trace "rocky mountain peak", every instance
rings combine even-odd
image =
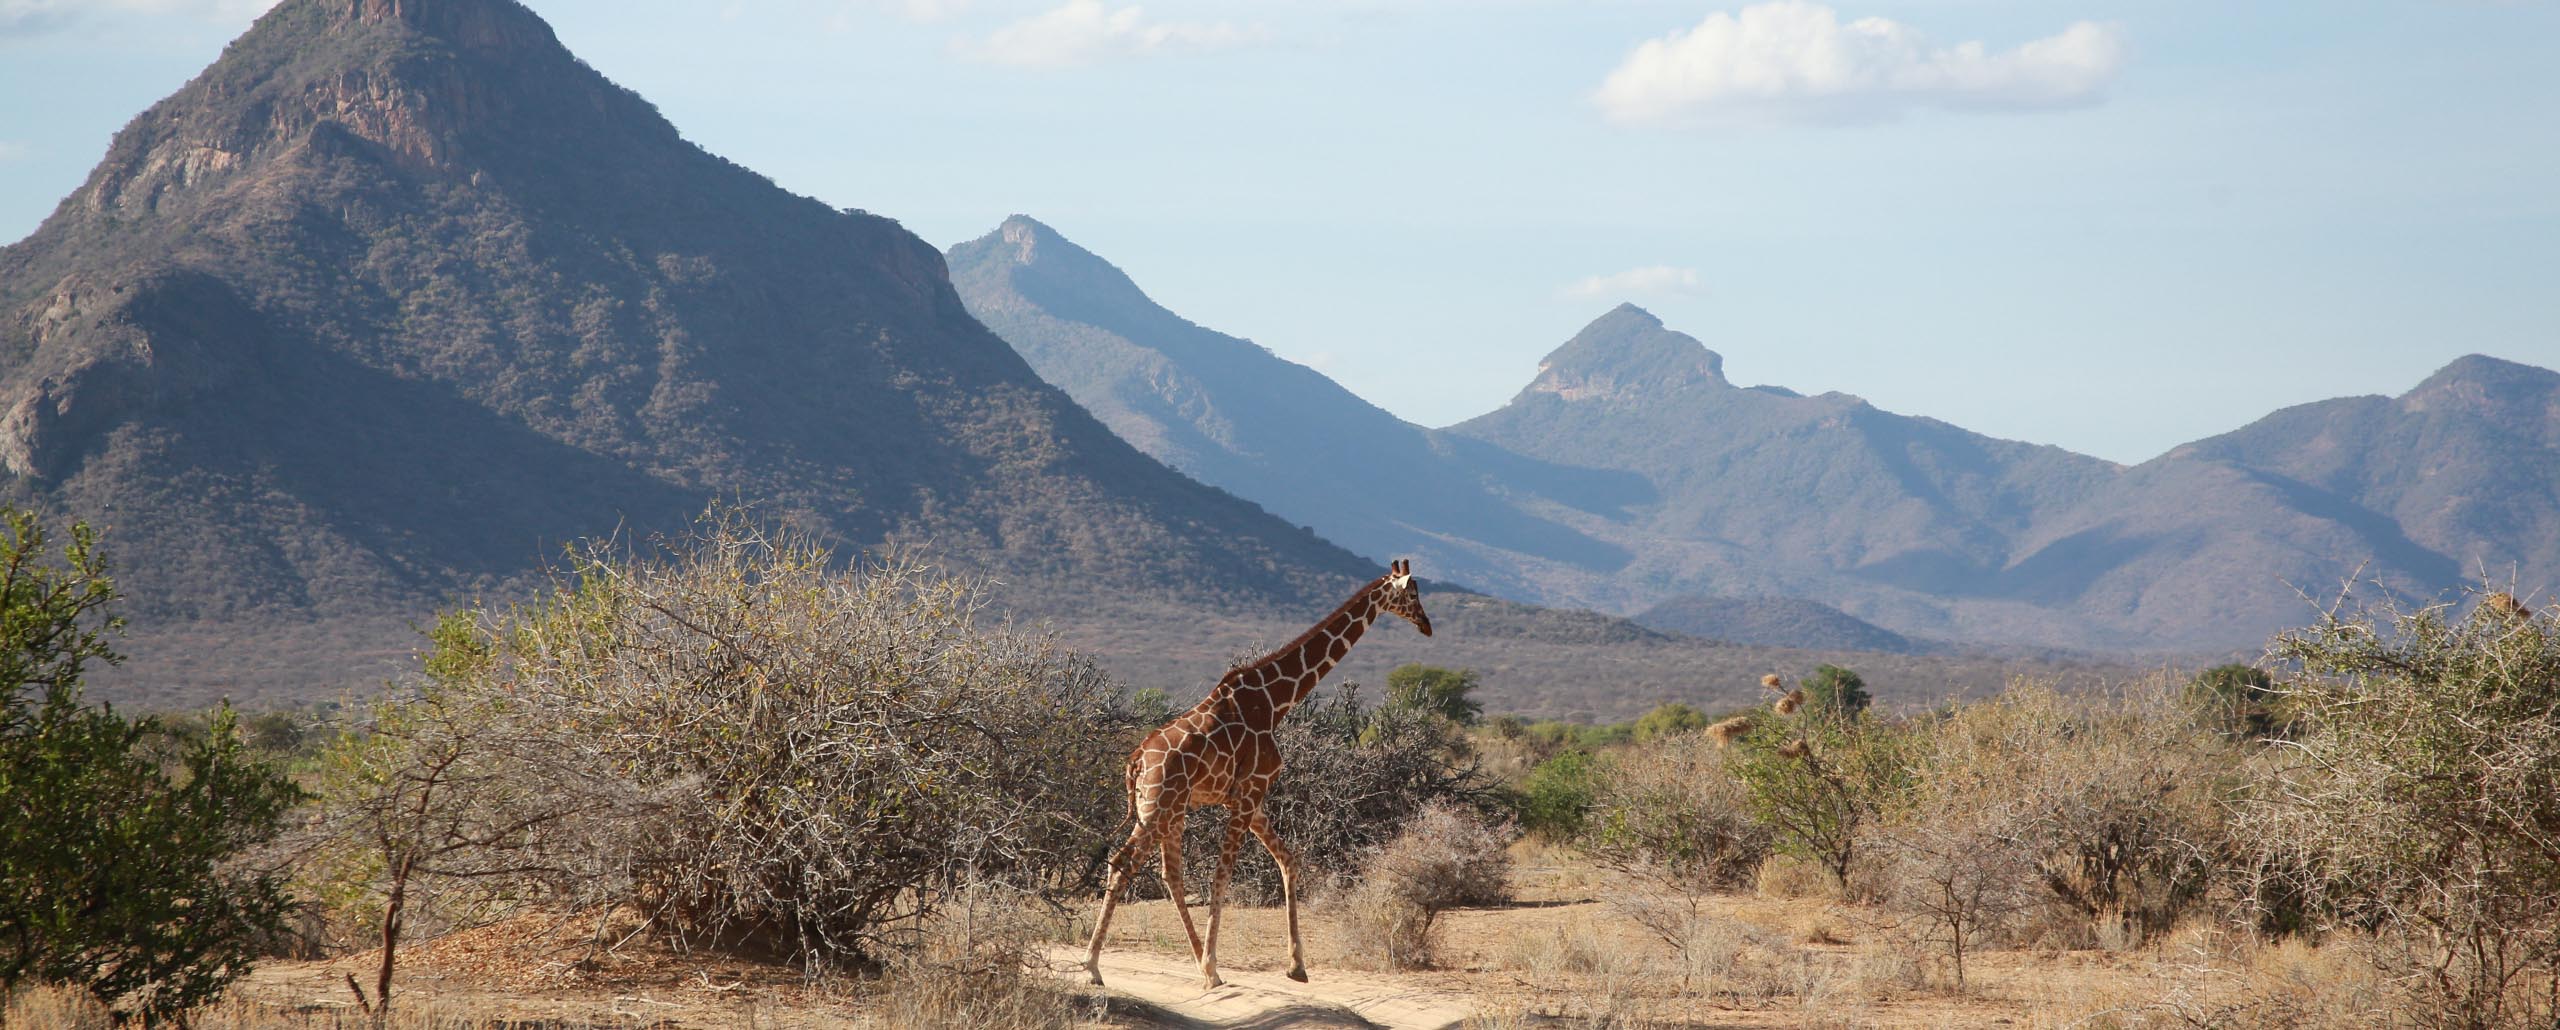
[[[538,16],[515,0],[285,0],[263,16],[194,81],[128,123],[74,202],[93,212],[137,215],[219,190],[256,165],[309,152],[367,152],[398,165],[423,170],[458,169],[491,152],[521,151],[529,140],[567,163],[612,164],[620,144],[643,138],[651,145],[679,138],[653,107],[576,60]]]
[[[1659,318],[1633,304],[1621,304],[1591,323],[1542,361],[1539,375],[1523,394],[1551,393],[1569,401],[1629,398],[1703,388],[1730,388],[1721,370],[1721,357],[1693,337],[1666,328]]]
[[[2407,413],[2458,413],[2488,420],[2532,436],[2560,432],[2560,373],[2481,354],[2464,354],[2399,397],[2399,407]]]

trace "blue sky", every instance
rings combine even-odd
[[[1736,381],[1855,393],[1887,408],[2130,462],[2305,400],[2402,390],[2464,352],[2560,367],[2560,40],[2560,4],[2545,2],[1787,2],[1764,4],[1587,0],[1159,0],[533,0],[573,51],[655,102],[694,141],[828,203],[888,214],[940,246],[982,234],[1011,212],[1031,214],[1118,264],[1176,312],[1323,370],[1366,398],[1417,422],[1441,426],[1496,407],[1532,377],[1537,359],[1620,299],[1640,303],[1724,354]],[[184,82],[265,6],[262,0],[0,0],[0,239],[20,239],[78,182],[125,119]]]

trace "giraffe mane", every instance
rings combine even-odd
[[[1356,603],[1367,597],[1385,581],[1385,576],[1365,584],[1349,598],[1315,622],[1295,638],[1255,659],[1232,666],[1221,676],[1218,687],[1231,686],[1238,674],[1247,669],[1256,667],[1281,656],[1301,649],[1332,621],[1335,616],[1343,613]]]

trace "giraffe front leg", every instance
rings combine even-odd
[[[1251,830],[1271,855],[1281,874],[1289,935],[1291,967],[1287,974],[1290,979],[1303,983],[1308,981],[1303,955],[1294,885],[1298,870],[1294,856],[1282,842],[1266,817],[1257,810],[1251,822]]]
[[[1217,971],[1217,947],[1222,919],[1224,896],[1248,826],[1249,816],[1245,810],[1237,810],[1231,814],[1225,834],[1211,888],[1207,948],[1202,960],[1202,968],[1207,987],[1216,988],[1223,982]]]
[[[1196,961],[1202,959],[1204,952],[1203,942],[1189,911],[1183,877],[1181,848],[1184,820],[1179,815],[1168,819],[1158,837],[1163,877],[1166,883],[1169,896],[1179,914]]]

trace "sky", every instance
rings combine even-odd
[[[980,236],[1011,214],[1029,214],[1118,265],[1175,312],[1321,370],[1370,401],[1421,425],[1447,425],[1499,407],[1534,376],[1538,359],[1618,302],[1636,302],[1721,353],[1736,382],[1856,394],[1884,408],[2132,463],[2293,404],[2352,394],[2396,394],[2468,352],[2560,368],[2560,5],[2560,1],[1781,0],[1767,3],[1607,0],[530,0],[572,51],[656,103],[688,138],[799,193],[893,217],[939,247]],[[0,0],[0,241],[24,238],[84,176],[125,121],[207,65],[270,0]]]

